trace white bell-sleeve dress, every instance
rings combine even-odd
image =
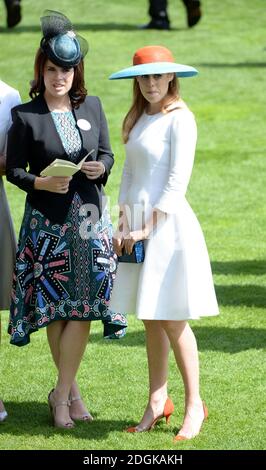
[[[203,316],[213,316],[219,313],[213,282],[209,258],[203,234],[200,225],[185,196],[192,170],[196,145],[197,131],[194,116],[186,106],[166,114],[160,113],[153,115],[143,114],[131,131],[126,147],[126,156],[119,197],[119,203],[128,206],[128,217],[131,230],[142,229],[142,216],[148,220],[154,207],[166,213],[145,243],[145,259],[142,264],[120,263],[114,285],[110,308],[118,312],[135,313],[139,319],[160,320],[182,320],[197,319]]]

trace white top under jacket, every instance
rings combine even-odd
[[[159,223],[145,244],[145,259],[143,264],[119,263],[110,308],[117,312],[135,313],[139,319],[162,320],[180,320],[197,319],[203,316],[213,316],[219,313],[213,282],[209,258],[203,234],[197,219],[185,197],[193,166],[197,135],[195,119],[190,110],[183,103],[180,108],[166,114],[160,113],[153,115],[143,114],[132,130],[126,146],[126,156],[119,197],[119,204],[128,206],[128,218],[132,230],[140,229],[142,225],[142,210],[147,221],[153,208],[157,208],[165,213],[165,217]]]
[[[14,231],[7,201],[2,177],[0,175],[0,310],[4,310],[9,309],[12,277],[15,258],[16,247],[16,243]],[[11,108],[21,103],[20,96],[17,90],[16,90],[0,80],[0,154],[4,154],[5,152],[7,132],[11,124]]]

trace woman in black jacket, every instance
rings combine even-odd
[[[25,212],[20,233],[14,281],[9,329],[12,344],[21,346],[29,343],[31,333],[45,326],[52,355],[58,370],[57,386],[50,393],[48,399],[56,427],[72,428],[76,419],[88,420],[92,419],[80,397],[80,393],[75,379],[87,342],[91,320],[103,320],[105,327],[105,337],[125,327],[124,317],[110,313],[108,306],[116,269],[116,259],[112,245],[112,228],[104,200],[102,187],[106,182],[113,164],[113,154],[110,147],[106,120],[98,97],[88,97],[84,84],[84,72],[83,59],[87,51],[87,42],[75,33],[69,20],[61,13],[47,11],[41,19],[43,38],[35,60],[35,74],[30,93],[32,101],[13,109],[13,124],[9,133],[7,153],[7,179],[27,192]],[[89,152],[90,155],[79,170],[71,177],[65,169],[59,176],[40,176],[41,172],[57,158],[76,163],[80,162]]]

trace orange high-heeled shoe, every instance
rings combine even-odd
[[[164,406],[163,413],[154,419],[151,425],[142,429],[138,429],[137,425],[134,427],[130,427],[126,429],[125,428],[125,432],[133,433],[136,432],[144,432],[152,430],[156,423],[161,419],[165,417],[167,425],[170,421],[170,417],[174,411],[174,405],[171,399],[168,397],[166,401]]]
[[[89,422],[93,421],[93,418],[89,412],[87,412],[83,414],[78,416],[71,413],[71,409],[70,412],[70,418],[74,421],[89,421]],[[72,397],[70,396],[69,400],[70,402],[70,406],[71,408],[71,404],[76,401],[82,401],[82,399],[80,396]]]
[[[74,424],[72,420],[65,422],[59,421],[56,417],[56,408],[60,406],[70,406],[69,400],[65,401],[60,401],[56,402],[53,396],[54,390],[53,388],[49,393],[48,398],[48,403],[51,414],[53,421],[54,426],[58,428],[70,429],[74,427]]]
[[[191,438],[184,435],[182,435],[178,433],[174,438],[174,442],[186,440],[189,440],[195,437],[200,433],[202,426],[204,422],[208,417],[208,409],[205,403],[202,400],[202,404],[204,416],[203,420],[199,429],[198,432],[192,432]]]

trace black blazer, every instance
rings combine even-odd
[[[69,160],[56,129],[51,115],[43,95],[39,96],[29,102],[12,108],[12,115],[13,123],[8,133],[6,177],[9,181],[28,193],[27,200],[33,207],[37,209],[53,222],[62,224],[66,218],[74,193],[78,192],[84,202],[96,205],[101,216],[101,203],[103,194],[102,185],[106,183],[109,174],[114,162],[113,155],[110,146],[108,130],[105,116],[99,98],[94,96],[86,97],[85,102],[73,111],[75,119],[86,119],[91,125],[90,131],[79,129],[82,143],[79,161],[92,149],[96,149],[88,159],[102,161],[106,170],[104,175],[96,180],[90,180],[80,171],[76,173],[70,183],[68,194],[60,194],[34,189],[34,181],[36,176],[40,176],[40,172],[56,158]]]

